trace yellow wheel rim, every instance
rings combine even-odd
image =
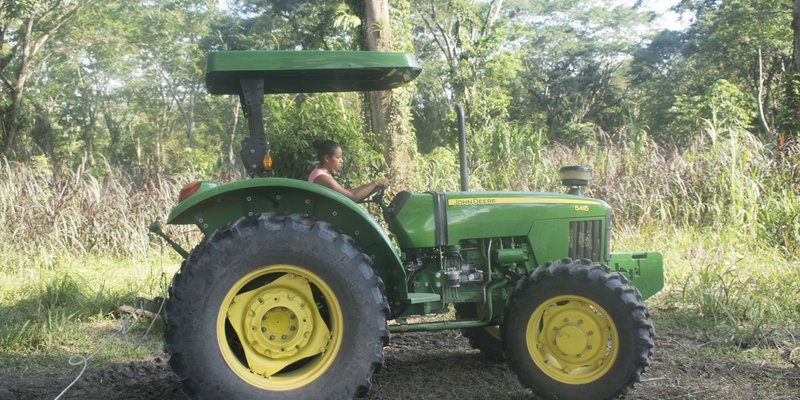
[[[289,265],[273,265],[260,268],[246,275],[232,286],[223,300],[218,314],[216,329],[219,348],[224,359],[231,369],[242,379],[252,385],[266,390],[285,391],[300,388],[318,379],[331,365],[341,345],[343,320],[341,308],[337,299],[330,287],[314,273],[300,267]]]
[[[537,307],[528,322],[526,329],[526,342],[529,353],[537,367],[552,379],[567,384],[587,384],[599,379],[607,373],[616,360],[619,350],[619,340],[616,326],[607,311],[593,301],[581,296],[571,295],[565,295],[552,298]]]

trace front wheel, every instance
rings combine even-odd
[[[588,260],[575,260],[566,259],[537,269],[530,276],[521,280],[508,300],[502,326],[502,341],[508,361],[522,383],[540,396],[549,399],[583,399],[589,396],[595,399],[609,399],[625,393],[637,382],[648,365],[653,353],[653,328],[648,311],[636,289],[628,284],[624,277]]]
[[[338,233],[328,224],[297,215],[284,216],[271,214],[241,219],[229,228],[216,232],[193,251],[173,283],[166,309],[167,328],[165,338],[172,368],[181,379],[184,391],[192,398],[229,399],[350,399],[369,390],[371,374],[382,364],[382,348],[388,341],[386,322],[388,308],[379,278],[372,269],[370,259],[357,249],[350,238]]]

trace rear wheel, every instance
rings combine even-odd
[[[382,291],[382,283],[371,267],[370,259],[358,250],[349,238],[336,232],[330,225],[297,215],[282,216],[271,214],[241,219],[229,228],[217,232],[192,252],[181,271],[174,280],[166,310],[168,327],[165,338],[172,368],[181,379],[185,393],[194,398],[327,399],[348,399],[368,392],[371,374],[381,366],[383,346],[389,341],[386,323],[388,307]]]
[[[624,277],[588,260],[575,260],[566,259],[537,269],[530,276],[520,281],[508,301],[502,327],[502,341],[509,363],[523,384],[542,397],[550,399],[583,399],[588,395],[597,399],[613,398],[624,393],[637,382],[648,365],[653,352],[653,330],[648,311],[636,289],[628,284]]]

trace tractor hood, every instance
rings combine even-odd
[[[399,245],[404,248],[418,248],[458,244],[462,239],[519,236],[527,236],[536,221],[565,219],[574,220],[596,220],[605,221],[610,209],[604,201],[580,196],[530,192],[464,192],[444,193],[430,192],[414,194],[401,191],[393,201],[388,223],[392,232],[396,235]]]

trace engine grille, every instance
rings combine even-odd
[[[605,249],[601,249],[601,234],[602,220],[592,220],[590,221],[575,221],[570,223],[569,257],[576,259],[589,259],[593,261],[600,261],[601,252]]]

